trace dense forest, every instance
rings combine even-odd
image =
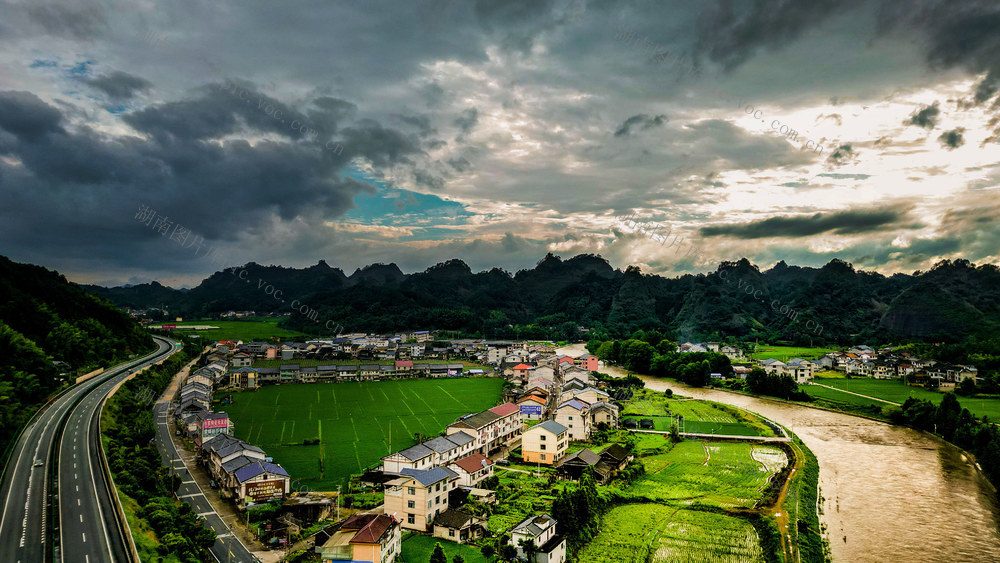
[[[128,355],[145,352],[154,346],[152,340],[133,320],[106,301],[86,292],[57,273],[38,266],[16,263],[0,256],[0,346],[5,354],[0,362],[0,449],[5,451],[11,440],[40,404],[81,373],[126,359]]]
[[[217,272],[191,290],[175,290],[156,283],[114,288],[90,286],[86,289],[125,307],[166,308],[172,316],[210,317],[231,309],[291,315],[286,326],[313,334],[322,334],[323,325],[291,310],[292,298],[318,312],[318,319],[334,321],[350,330],[379,332],[410,329],[441,329],[490,338],[544,338],[567,340],[622,338],[639,329],[667,332],[674,340],[724,340],[786,342],[800,345],[876,341],[915,341],[956,342],[1000,328],[1000,269],[991,264],[976,266],[965,260],[943,261],[929,271],[889,276],[855,269],[851,264],[836,259],[819,268],[792,266],[780,262],[764,272],[745,259],[721,263],[714,273],[669,278],[642,273],[636,266],[617,271],[598,255],[580,255],[564,260],[549,253],[533,268],[511,273],[498,268],[475,273],[461,260],[450,260],[418,273],[404,274],[393,264],[374,264],[348,275],[324,262],[304,269],[249,264],[237,270]],[[282,291],[284,302],[260,289],[262,282]]]

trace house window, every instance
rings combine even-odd
[[[413,514],[408,514],[407,516],[407,520],[408,524],[415,524],[415,515]]]
[[[407,500],[407,508],[411,509],[415,508],[415,503],[413,500],[409,500],[408,502]]]
[[[441,489],[441,485],[439,482],[436,486],[436,491],[440,491]]]
[[[455,532],[454,529],[449,529],[449,535],[450,537],[454,537],[455,536]]]
[[[431,508],[432,506],[432,501],[429,499],[427,502],[428,508]]]
[[[545,435],[541,435],[540,437],[540,441],[541,439],[542,441],[546,440],[546,436]]]
[[[541,444],[540,447],[541,450],[546,450],[546,446],[545,444]]]
[[[540,454],[540,458],[543,462],[544,461],[548,458],[546,458],[546,454]]]
[[[435,498],[435,504],[440,504],[440,496],[439,496]]]
[[[415,488],[413,487],[408,487],[407,490],[407,494],[410,495],[415,495]]]

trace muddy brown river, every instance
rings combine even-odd
[[[641,376],[648,388],[663,391],[669,388],[678,394],[725,403],[758,413],[789,428],[799,436],[818,458],[823,512],[820,517],[825,527],[835,562],[907,562],[1000,561],[1000,508],[995,490],[961,450],[929,434],[853,416],[716,390],[693,388],[671,381]],[[581,344],[559,350],[571,355],[587,353]],[[621,369],[602,365],[601,371],[617,376],[625,375]]]

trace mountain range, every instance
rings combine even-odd
[[[579,338],[583,329],[590,330],[586,338],[623,337],[638,329],[667,331],[677,340],[721,339],[729,337],[808,344],[906,340],[951,341],[1000,328],[1000,270],[994,264],[975,265],[965,260],[943,261],[927,272],[888,275],[855,269],[851,264],[836,258],[820,268],[787,265],[783,261],[764,271],[746,259],[721,263],[713,273],[670,277],[643,273],[635,266],[617,270],[599,255],[583,254],[565,260],[550,253],[533,267],[512,274],[499,268],[477,272],[457,258],[437,264],[422,272],[405,274],[394,264],[375,264],[355,270],[350,276],[323,261],[304,269],[248,264],[240,268],[215,273],[192,289],[173,289],[156,283],[110,288],[86,285],[84,289],[124,307],[166,309],[171,316],[208,317],[230,310],[253,310],[259,313],[289,313],[292,298],[317,310],[321,319],[333,319],[348,330],[380,332],[409,329],[443,329],[495,338]],[[286,326],[308,332],[316,324],[299,314],[291,314]],[[284,303],[262,288],[269,285],[283,293]]]

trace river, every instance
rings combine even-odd
[[[640,375],[648,388],[664,391],[668,388],[679,394],[728,404],[755,412],[787,427],[797,434],[816,456],[820,466],[820,485],[823,502],[822,522],[826,528],[834,562],[1000,561],[1000,508],[995,490],[961,450],[932,435],[859,417],[712,389],[692,388],[676,382]],[[572,356],[587,352],[581,343],[558,350]],[[601,371],[616,376],[625,376],[624,370],[602,364]]]

